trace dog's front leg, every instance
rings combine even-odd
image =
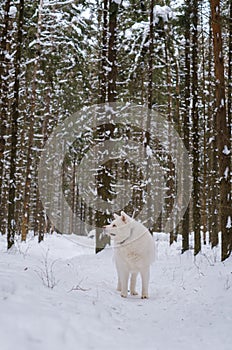
[[[138,294],[135,289],[136,285],[137,273],[133,273],[131,274],[130,287],[130,294],[132,295],[136,295]]]
[[[142,299],[147,298],[148,298],[148,292],[149,276],[150,274],[149,267],[146,268],[141,271],[142,285],[142,293],[141,297]]]
[[[117,291],[121,291],[121,286],[120,273],[121,267],[118,261],[118,258],[116,254],[115,253],[115,257],[116,267],[118,280],[117,287]]]
[[[121,296],[126,298],[128,294],[128,285],[129,273],[130,272],[124,271],[120,273],[121,290]]]
[[[119,273],[118,276],[118,280],[117,287],[117,291],[121,291],[121,283]]]

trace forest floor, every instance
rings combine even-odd
[[[113,252],[110,247],[95,256],[92,239],[86,237],[53,235],[46,235],[44,242],[38,244],[37,239],[32,237],[25,243],[18,242],[10,251],[6,251],[6,238],[0,235],[0,341],[2,350],[78,350],[97,349],[123,350],[134,349],[157,350],[199,350],[203,349],[218,350],[231,350],[232,346],[232,257],[223,263],[220,262],[219,248],[212,250],[206,245],[198,256],[194,257],[192,251],[181,254],[181,239],[170,247],[167,235],[157,233],[154,237],[158,253],[157,259],[151,267],[150,298],[143,300],[138,296],[122,298],[116,290],[116,273],[113,260]],[[140,280],[138,290],[140,293]]]

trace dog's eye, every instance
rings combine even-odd
[[[116,225],[114,223],[112,227],[116,227]]]

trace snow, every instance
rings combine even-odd
[[[72,23],[72,28],[75,30],[78,35],[81,35],[82,33],[81,29],[75,25],[73,24]]]
[[[153,153],[151,148],[148,144],[146,147],[146,153],[148,157],[152,157]]]
[[[211,249],[205,246],[201,254],[194,258],[191,250],[182,255],[180,239],[170,247],[167,235],[156,233],[154,237],[158,251],[158,257],[151,268],[150,295],[149,300],[142,300],[137,296],[122,298],[116,290],[116,273],[112,257],[113,253],[111,247],[96,255],[94,253],[93,240],[87,237],[69,236],[55,234],[45,236],[45,241],[38,244],[37,239],[32,237],[25,244],[18,241],[10,251],[6,251],[6,238],[0,235],[0,330],[1,348],[5,350],[36,350],[49,349],[64,350],[110,349],[183,350],[189,349],[194,350],[205,349],[216,350],[220,349],[227,350],[231,349],[232,337],[231,329],[232,325],[232,259],[230,258],[223,263],[219,261],[219,248]]]
[[[82,10],[81,17],[82,17],[88,20],[91,19],[92,14],[90,9],[88,8],[86,9],[83,11]]]
[[[13,5],[11,5],[9,11],[9,15],[12,19],[13,18],[16,16],[17,12],[17,7]]]
[[[224,145],[224,148],[222,152],[223,154],[228,155],[230,154],[230,150],[228,149],[227,145]]]
[[[173,12],[170,7],[165,5],[166,6],[155,5],[154,8],[154,22],[156,25],[159,21],[160,16],[162,18],[164,22],[169,22],[167,21],[171,18],[173,18]]]
[[[231,216],[228,216],[226,228],[229,229],[232,227],[231,218]]]
[[[229,174],[229,167],[226,167],[226,168],[224,172],[224,178],[227,179]]]

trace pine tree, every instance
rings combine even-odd
[[[20,78],[20,71],[22,48],[23,33],[24,11],[24,0],[20,0],[19,5],[18,17],[17,26],[17,39],[15,59],[14,88],[14,95],[12,108],[11,127],[11,140],[10,163],[10,183],[8,203],[9,203],[8,210],[8,226],[7,237],[8,249],[11,248],[14,243],[14,239],[16,231],[15,212],[15,207],[16,181],[16,173],[17,151],[18,130],[19,110],[19,94],[20,84],[19,86]]]
[[[184,105],[183,128],[183,134],[184,144],[188,152],[190,149],[190,17],[191,7],[190,0],[186,0],[185,7],[185,31],[184,35],[185,39],[185,83]],[[189,249],[189,243],[190,221],[190,211],[188,206],[184,214],[182,224],[182,238],[183,236],[182,245],[182,253]],[[187,188],[184,182],[183,184],[183,188]],[[187,180],[185,176],[183,181]],[[182,170],[185,171],[185,169]]]
[[[6,230],[4,217],[7,213],[5,207],[5,195],[3,185],[4,187],[4,165],[5,161],[4,157],[7,131],[8,109],[8,100],[7,95],[8,91],[9,71],[10,66],[9,65],[9,42],[10,20],[10,0],[6,0],[3,7],[4,12],[2,32],[1,33],[0,59],[0,111],[1,115],[0,120],[0,233],[4,234]]]
[[[193,28],[192,37],[192,84],[191,88],[192,88],[192,124],[193,143],[192,147],[193,151],[193,220],[194,242],[194,253],[196,254],[201,250],[200,227],[200,178],[199,167],[200,163],[199,154],[200,150],[199,139],[199,122],[198,99],[198,29],[198,0],[193,0],[192,5],[192,24]]]
[[[29,225],[30,208],[30,204],[32,176],[32,151],[34,135],[35,114],[36,102],[36,85],[39,63],[40,50],[41,50],[39,42],[40,42],[41,29],[42,21],[42,14],[43,0],[40,0],[38,11],[38,16],[37,33],[36,37],[37,41],[37,47],[36,51],[37,53],[37,57],[35,57],[34,66],[33,78],[32,87],[31,104],[30,119],[30,124],[28,134],[28,142],[26,160],[25,180],[24,193],[23,203],[22,222],[22,226],[21,231],[22,229],[21,239],[26,242],[26,237],[28,233]]]
[[[220,0],[211,0],[211,9],[214,53],[214,61],[216,85],[215,93],[216,103],[216,118],[215,122],[216,138],[216,145],[218,149],[219,175],[220,190],[219,197],[219,204],[220,226],[222,237],[222,260],[225,260],[230,255],[232,248],[232,242],[231,223],[229,218],[231,218],[231,185],[230,181],[231,165],[231,161],[230,138],[228,122],[226,116],[225,87],[224,64],[222,41],[220,7]]]

